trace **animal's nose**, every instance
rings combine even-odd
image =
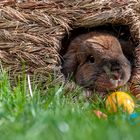
[[[121,79],[122,73],[121,67],[120,63],[116,60],[112,60],[111,62],[110,60],[110,70],[112,79],[117,80]]]
[[[110,60],[106,62],[103,68],[106,73],[111,79],[116,80],[120,80],[122,77],[122,71],[121,64],[116,60]]]
[[[112,77],[114,80],[118,80],[121,79],[121,75],[122,75],[120,72],[116,71],[111,73]]]
[[[115,61],[111,61],[110,63],[111,65],[111,69],[110,67],[112,77],[114,80],[118,80],[121,79],[122,73],[121,66],[119,62]]]
[[[111,69],[112,73],[114,71],[118,71],[122,68],[121,67],[120,63],[116,61],[112,61],[113,62],[110,62],[111,65]]]

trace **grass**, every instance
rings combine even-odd
[[[120,112],[116,114],[108,114],[108,119],[99,118],[93,113],[93,109],[99,109],[106,112],[105,107],[104,109],[103,101],[99,100],[99,102],[90,102],[84,101],[80,95],[78,99],[74,100],[73,99],[74,94],[79,94],[83,91],[79,88],[72,93],[68,93],[68,96],[64,96],[64,94],[67,89],[61,82],[54,85],[49,84],[45,90],[40,87],[36,87],[35,85],[32,85],[32,91],[29,90],[28,80],[25,78],[17,83],[17,86],[13,87],[10,85],[7,74],[4,71],[1,75],[0,84],[0,140],[87,140],[135,140],[139,140],[140,122],[140,116],[137,118],[130,121],[129,116],[127,113]],[[140,113],[139,108],[135,112]]]

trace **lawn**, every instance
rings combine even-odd
[[[30,85],[28,78],[23,78],[23,80],[18,81],[16,86],[12,87],[9,82],[7,74],[4,71],[0,76],[0,140],[63,140],[139,140],[140,124],[140,116],[135,119],[131,120],[129,115],[127,113],[121,112],[112,115],[107,113],[108,115],[107,119],[102,118],[100,119],[93,113],[93,109],[99,109],[106,113],[107,112],[104,106],[104,101],[100,100],[100,98],[97,102],[91,101],[89,102],[84,100],[80,94],[82,93],[82,89],[78,88],[72,93],[68,92],[66,97],[64,94],[67,90],[63,83],[52,84],[46,85],[46,89],[38,87],[34,84]],[[140,113],[140,109],[138,108],[134,111],[138,114]],[[73,99],[74,95],[78,95],[78,99]]]

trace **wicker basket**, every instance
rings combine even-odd
[[[135,67],[132,74],[131,81],[131,88],[132,92],[138,96],[140,95],[140,89],[139,85],[140,79],[140,21],[140,2],[137,0],[79,0],[1,0],[0,3],[0,58],[2,65],[6,70],[10,72],[11,77],[21,74],[24,64],[26,72],[32,75],[42,75],[46,78],[50,73],[54,73],[54,71],[59,71],[61,63],[59,54],[61,47],[61,42],[64,36],[70,32],[70,31],[80,27],[95,27],[109,23],[113,25],[128,25],[131,35],[137,46],[135,50]]]

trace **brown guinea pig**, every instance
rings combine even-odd
[[[104,92],[109,90],[113,90],[126,84],[130,78],[131,74],[131,67],[130,63],[126,57],[124,55],[120,44],[116,37],[110,34],[103,32],[89,32],[91,33],[83,34],[81,35],[72,40],[69,46],[67,51],[63,57],[62,72],[65,76],[67,79],[71,76],[73,77],[75,82],[81,86],[90,90],[94,90],[98,92]]]

